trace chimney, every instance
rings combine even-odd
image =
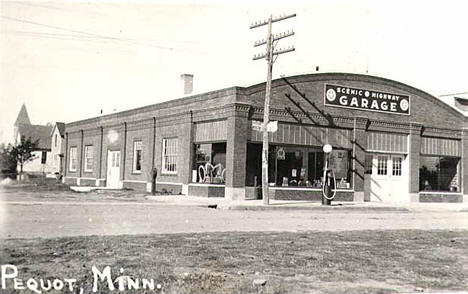
[[[183,86],[183,93],[184,95],[191,94],[193,91],[193,75],[191,74],[183,74],[181,75],[181,79]]]

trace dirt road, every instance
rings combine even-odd
[[[251,211],[223,210],[192,206],[168,205],[158,203],[142,202],[50,201],[2,201],[0,205],[0,238],[43,238],[69,236],[94,235],[148,234],[232,231],[334,231],[359,230],[415,229],[430,230],[438,229],[445,230],[468,229],[468,213],[464,212],[358,212],[330,212],[298,210]]]

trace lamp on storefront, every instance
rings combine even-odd
[[[325,153],[328,157],[329,152],[330,154],[332,150],[333,149],[331,145],[329,144],[325,144],[323,147],[324,154]]]

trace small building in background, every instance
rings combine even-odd
[[[51,148],[51,153],[53,172],[60,175],[63,174],[63,167],[64,149],[64,145],[61,143],[64,138],[65,134],[65,124],[62,122],[56,122],[50,134]]]
[[[24,172],[30,175],[43,175],[54,172],[53,161],[51,154],[51,134],[53,127],[52,125],[32,125],[25,105],[23,104],[14,125],[14,131],[15,145],[19,143],[22,137],[30,138],[32,142],[39,140],[37,148],[32,152],[32,156],[23,166],[23,172]],[[18,170],[21,168],[18,164]]]
[[[462,92],[464,93],[459,93],[440,95],[439,98],[441,100],[454,108],[459,112],[465,115],[466,116],[468,116],[468,92]]]

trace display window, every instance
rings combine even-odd
[[[290,187],[321,188],[325,163],[325,154],[320,147],[299,147],[274,145],[270,145],[269,152],[269,186]],[[333,170],[336,178],[338,188],[343,189],[351,188],[351,151],[343,149],[334,149],[329,156],[328,166]],[[261,145],[257,144],[249,144],[247,150],[247,172],[246,185],[251,186],[259,186],[261,182]]]
[[[460,157],[433,156],[420,156],[420,191],[447,191],[456,192],[460,191],[459,180],[459,169]]]
[[[208,143],[204,144],[194,144],[194,151],[195,157],[192,172],[192,182],[196,183],[217,184],[225,184],[226,160],[226,143]]]

